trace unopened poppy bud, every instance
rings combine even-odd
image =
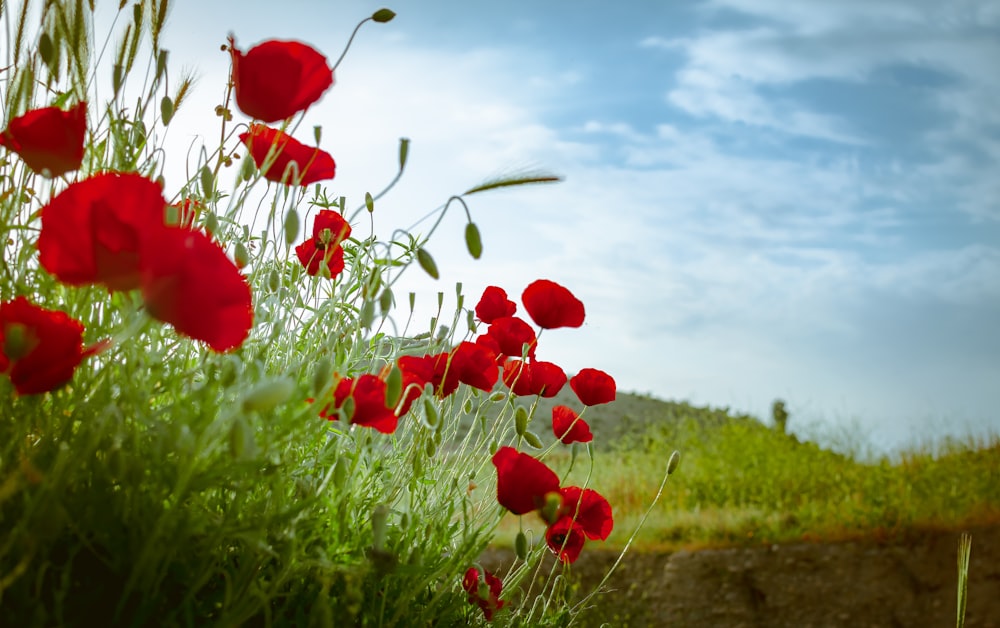
[[[431,399],[424,397],[423,401],[425,418],[429,426],[433,427],[437,424],[439,418],[437,408]]]
[[[666,472],[668,476],[675,472],[679,464],[680,458],[680,452],[675,450],[671,455],[668,461],[667,468]]]
[[[220,378],[220,383],[225,387],[232,385],[236,380],[238,374],[242,367],[242,362],[238,356],[234,355],[229,355],[223,363]]]
[[[436,452],[437,446],[433,439],[428,439],[425,443],[425,453],[429,458],[434,456]]]
[[[514,416],[516,433],[522,437],[527,431],[529,420],[529,413],[525,407],[520,405],[516,407]]]
[[[319,124],[314,127],[314,137],[316,145],[319,146],[321,140],[322,132],[322,128]]]
[[[523,531],[519,531],[515,539],[515,552],[518,559],[525,560],[528,553],[528,548],[527,537]]]
[[[214,176],[210,168],[206,165],[202,167],[200,174],[200,182],[204,196],[207,198],[212,198],[214,191]]]
[[[495,439],[490,441],[489,447],[489,451],[491,456],[495,455],[499,448],[499,443]]]
[[[166,126],[170,123],[174,113],[174,109],[173,102],[169,96],[164,96],[161,100],[160,107],[161,117],[163,125]]]
[[[387,408],[395,408],[402,394],[402,373],[398,366],[393,365],[386,378],[385,404]]]
[[[407,138],[401,138],[400,141],[399,153],[399,157],[400,171],[404,168],[408,158],[408,152],[410,140]]]
[[[372,15],[371,19],[378,23],[386,23],[390,21],[395,17],[396,13],[391,10],[387,8],[383,8],[378,10]]]
[[[158,79],[162,77],[166,70],[166,67],[168,55],[168,51],[161,49],[158,54],[157,58],[156,77]]]
[[[256,164],[253,159],[245,159],[241,166],[240,175],[244,181],[250,181],[255,175],[257,171]]]
[[[236,244],[234,252],[234,259],[237,267],[242,269],[244,267],[250,262],[250,253],[242,242],[238,241]]]
[[[245,420],[242,416],[237,416],[229,431],[229,442],[230,452],[233,458],[237,460],[241,460],[253,456],[255,445],[252,432]]]
[[[428,275],[435,279],[439,279],[439,274],[438,269],[431,255],[425,250],[425,249],[421,248],[417,250],[417,258],[420,265]]]
[[[3,352],[10,361],[16,361],[28,354],[36,344],[27,326],[21,323],[8,323],[5,327]]]
[[[206,231],[210,235],[214,235],[218,232],[219,228],[219,224],[217,216],[213,213],[209,212],[205,216],[205,220],[203,225]]]
[[[375,303],[369,300],[365,300],[362,305],[360,313],[360,324],[365,329],[371,329],[375,316]]]
[[[477,326],[475,322],[475,314],[473,310],[466,310],[466,319],[468,331],[471,333],[475,333],[477,330]]]
[[[39,40],[38,49],[41,59],[46,65],[50,65],[53,58],[54,51],[54,47],[51,39],[47,33],[42,33]]]
[[[333,481],[334,486],[338,488],[342,488],[346,482],[349,471],[349,464],[345,458],[341,457],[337,461],[334,466]]]
[[[415,453],[413,457],[413,465],[412,463],[414,477],[419,478],[423,477],[423,458],[419,453]]]
[[[288,377],[276,377],[259,382],[243,399],[242,406],[245,411],[254,411],[265,412],[287,401],[294,391],[294,382]]]
[[[366,208],[369,213],[374,213],[374,199],[370,193],[366,192],[365,197],[365,204]]]
[[[268,286],[271,292],[277,292],[280,287],[280,277],[278,273],[274,268],[269,273],[267,278]]]
[[[380,551],[384,550],[387,532],[387,521],[389,513],[389,507],[383,504],[379,504],[374,507],[371,518],[373,533],[373,546],[375,550]]]
[[[481,235],[475,223],[470,222],[466,225],[465,234],[465,239],[468,251],[474,259],[480,259],[482,252],[482,246]]]
[[[470,414],[472,411],[473,406],[472,401],[471,399],[467,399],[463,405],[463,412],[466,414]]]
[[[340,411],[345,420],[349,420],[353,417],[355,410],[356,404],[353,397],[348,397],[344,402],[340,409]]]
[[[313,395],[319,396],[330,384],[333,372],[333,364],[329,358],[321,358],[316,362],[313,373],[312,384]]]
[[[537,435],[530,431],[526,431],[521,435],[527,444],[533,448],[538,449],[542,449],[543,445],[540,439]]]
[[[388,315],[393,303],[393,294],[389,288],[386,288],[379,297],[380,310],[383,316]]]
[[[562,507],[562,496],[557,492],[550,492],[545,495],[545,501],[543,506],[540,510],[540,514],[544,520],[551,525],[558,520],[560,511]]]
[[[295,208],[291,208],[286,215],[284,222],[284,235],[286,243],[289,247],[298,238],[300,227],[300,221],[298,213]]]

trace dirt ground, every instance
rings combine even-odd
[[[594,607],[581,615],[582,626],[613,626],[814,627],[947,627],[956,625],[957,555],[959,532],[915,532],[890,540],[870,539],[829,543],[804,543],[756,547],[656,553],[630,553],[607,583],[606,592],[593,598]],[[1000,527],[971,529],[972,544],[966,625],[970,628],[1000,628]],[[573,567],[573,576],[584,593],[594,588],[617,557],[617,553],[595,550],[591,544]],[[510,561],[510,554],[496,551],[483,559],[485,567]]]

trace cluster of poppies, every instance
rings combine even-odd
[[[159,183],[136,173],[100,172],[70,183],[40,210],[41,226],[37,242],[40,266],[66,286],[102,285],[110,292],[137,291],[149,315],[220,353],[242,346],[254,324],[251,291],[246,278],[217,241],[194,223],[200,204],[192,198],[169,206]],[[453,394],[461,383],[488,392],[501,382],[514,396],[555,397],[568,382],[584,407],[614,401],[617,389],[613,378],[598,369],[583,369],[570,380],[560,366],[536,358],[539,331],[517,315],[517,306],[500,287],[489,286],[474,309],[486,332],[439,354],[403,355],[381,373],[337,378],[318,414],[391,434],[427,388],[439,399]],[[333,83],[333,73],[322,53],[300,42],[268,40],[242,53],[231,36],[232,82],[238,109],[254,120],[240,137],[265,179],[287,185],[306,185],[335,177],[335,162],[329,154],[266,124],[287,120],[314,104]],[[518,516],[538,511],[547,523],[546,544],[563,562],[574,563],[587,539],[606,539],[614,525],[610,504],[594,490],[560,485],[557,475],[540,460],[506,445],[495,452],[498,503]],[[65,385],[83,360],[109,346],[107,340],[85,348],[83,324],[61,311],[45,309],[22,296],[0,304],[0,372],[10,379],[19,395],[45,393]],[[66,111],[56,107],[37,108],[13,119],[0,135],[0,145],[19,155],[29,169],[46,177],[59,177],[82,168],[87,127],[87,102],[80,102]],[[352,235],[349,223],[337,212],[322,209],[314,218],[311,234],[294,251],[309,275],[335,277],[344,270],[343,242]],[[584,305],[566,288],[549,280],[536,280],[522,292],[523,307],[539,330],[581,326],[585,317]],[[489,621],[502,606],[500,579],[473,566],[461,581],[471,603],[480,607]],[[589,426],[572,407],[556,406],[552,414],[553,435],[565,444],[592,441]]]
[[[241,346],[254,322],[250,286],[218,242],[193,225],[197,202],[189,198],[173,206],[179,220],[170,221],[168,204],[158,184],[136,173],[102,172],[72,183],[41,209],[41,230],[37,244],[41,266],[64,284],[76,286],[102,284],[110,291],[140,290],[148,314],[171,325],[181,334],[204,342],[213,350],[223,352]],[[300,42],[266,41],[243,54],[230,39],[235,98],[242,113],[266,123],[287,119],[313,105],[333,83],[332,71],[321,53]],[[0,305],[0,372],[10,377],[19,395],[51,391],[65,384],[81,361],[94,352],[82,349],[83,325],[62,312],[44,309],[21,298]],[[82,168],[87,128],[87,102],[81,102],[65,111],[57,107],[39,107],[11,120],[0,136],[0,145],[19,155],[29,169],[46,177],[58,177]],[[304,185],[335,176],[333,157],[317,148],[308,148],[281,131],[253,122],[241,138],[265,178],[282,183]],[[296,248],[297,256],[310,275],[318,275],[324,266],[334,277],[345,267],[340,243],[350,235],[350,225],[336,212],[323,211],[316,217],[312,236]]]
[[[584,406],[605,403],[615,400],[616,386],[612,377],[596,369],[583,369],[569,381],[562,368],[552,363],[533,359],[538,337],[531,325],[514,315],[517,307],[500,287],[491,286],[486,289],[475,310],[480,321],[488,324],[487,331],[472,341],[463,341],[449,351],[419,356],[405,355],[398,358],[393,366],[378,374],[364,374],[357,377],[337,377],[331,399],[326,400],[319,414],[333,421],[343,417],[353,424],[371,427],[385,433],[393,433],[398,425],[398,419],[406,414],[428,385],[439,399],[455,393],[461,383],[489,393],[500,380],[515,395],[555,396],[568,381]],[[525,289],[522,300],[530,317],[541,329],[582,325],[583,305],[565,287],[548,280],[536,280]],[[588,442],[593,439],[587,424],[570,407],[556,406],[553,415],[553,432],[563,443]],[[320,232],[327,242],[338,242],[338,235],[332,235],[340,223],[332,221],[333,227],[320,230],[323,218],[322,213],[317,218],[314,233]],[[307,243],[309,250],[318,245]]]

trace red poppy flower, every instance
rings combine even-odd
[[[483,322],[488,324],[499,318],[513,316],[516,311],[516,304],[512,301],[508,300],[506,292],[501,288],[494,286],[489,286],[485,290],[475,309],[476,316]]]
[[[547,280],[537,280],[529,285],[522,294],[522,301],[532,320],[542,328],[579,327],[583,324],[585,313],[583,304],[566,288],[554,282]]]
[[[532,394],[537,394],[544,398],[551,398],[557,396],[567,381],[567,377],[563,369],[554,363],[543,361],[532,361],[531,366]]]
[[[18,395],[38,394],[54,390],[67,383],[84,357],[93,351],[84,351],[82,339],[84,329],[83,324],[63,312],[45,309],[32,303],[24,297],[18,297],[11,301],[0,303],[0,371],[9,377]]]
[[[509,360],[505,362],[502,377],[505,384],[510,388],[512,393],[520,396],[537,395],[548,398],[555,397],[568,380],[562,369],[553,363],[540,361],[526,362],[519,360]]]
[[[319,274],[322,261],[325,259],[331,277],[336,277],[344,270],[344,252],[340,244],[351,235],[351,228],[349,224],[339,213],[329,210],[321,210],[314,219],[312,237],[296,247],[296,253],[300,261],[306,269],[308,274],[315,276]]]
[[[386,407],[386,383],[374,374],[365,374],[355,379],[347,378],[340,380],[334,392],[334,408],[341,408],[349,397],[353,400],[353,408],[348,417],[349,423],[369,427],[384,433],[394,433],[398,424],[398,418],[391,408]],[[336,414],[328,415],[327,418],[336,418]]]
[[[258,168],[265,168],[262,175],[268,180],[281,183],[305,186],[315,182],[335,178],[335,162],[330,154],[318,148],[310,148],[283,132],[260,124],[251,124],[249,132],[240,134],[240,140],[246,145],[251,156]],[[267,164],[270,155],[270,165]],[[293,163],[294,169],[290,168]]]
[[[238,268],[226,255],[222,247],[203,232],[176,227],[165,227],[151,232],[144,244],[147,249],[142,258],[142,274],[141,287],[147,310],[154,318],[172,324],[179,333],[204,342],[217,352],[224,352],[240,346],[249,334],[253,321],[253,312],[250,287]]]
[[[595,490],[576,487],[565,487],[560,490],[563,500],[559,516],[572,518],[588,538],[594,540],[606,540],[613,529],[614,524],[611,506],[607,500]]]
[[[557,475],[542,462],[527,454],[518,452],[512,447],[505,446],[499,448],[492,458],[492,462],[497,469],[497,497],[499,504],[514,514],[522,515],[544,507],[547,494],[559,491],[559,480]]]
[[[397,359],[397,363],[402,375],[403,393],[398,415],[402,416],[408,412],[413,403],[420,397],[425,386],[435,381],[435,360],[433,356],[427,355],[421,357],[413,356],[402,356]]]
[[[166,204],[158,184],[140,175],[132,173],[103,173],[72,184],[41,209],[41,231],[38,242],[41,266],[62,282],[71,285],[103,283],[111,290],[130,290],[140,286],[140,251],[144,237],[149,232],[163,227]]]
[[[324,56],[313,48],[300,42],[271,40],[263,42],[244,53],[235,47],[235,41],[231,36],[229,40],[233,69],[233,78],[236,102],[242,112],[251,117],[268,123],[286,119],[314,104],[333,83],[333,74]]]
[[[470,567],[464,574],[462,585],[468,596],[469,603],[480,607],[487,621],[492,621],[494,613],[506,604],[498,598],[502,592],[502,581],[489,571],[483,570],[481,579],[479,570],[475,567]]]
[[[486,348],[471,342],[464,341],[451,351],[448,372],[449,379],[454,374],[460,382],[483,391],[491,391],[500,375],[496,362],[496,356]]]
[[[566,406],[558,405],[553,408],[552,419],[553,432],[558,439],[565,444],[570,444],[576,442],[591,442],[593,437],[588,424],[582,419],[570,408]]]
[[[496,340],[502,354],[513,357],[521,357],[524,351],[524,345],[528,344],[527,357],[534,357],[537,340],[535,332],[529,324],[516,316],[496,318],[490,325],[487,334]]]
[[[580,525],[575,523],[571,517],[562,517],[546,529],[546,542],[550,550],[564,563],[574,563],[578,558],[586,542],[586,537]]]
[[[590,406],[608,403],[616,399],[616,384],[614,379],[606,373],[598,369],[586,368],[577,373],[569,382],[571,387],[584,405]]]
[[[79,169],[83,160],[87,120],[86,116],[87,102],[81,102],[66,112],[54,106],[32,110],[10,121],[6,130],[0,133],[0,145],[18,154],[28,167],[36,173],[54,177]]]
[[[526,361],[510,359],[504,363],[501,379],[507,387],[508,386],[513,394],[520,396],[527,396],[532,394],[532,381],[530,365]]]

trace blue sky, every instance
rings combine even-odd
[[[438,289],[451,296],[460,280],[471,303],[489,283],[516,295],[533,279],[543,276],[570,287],[588,307],[583,329],[545,332],[538,354],[573,371],[590,365],[613,373],[622,389],[767,415],[774,397],[787,400],[793,427],[857,425],[881,448],[928,436],[1000,429],[1000,94],[1000,3],[994,1],[850,0],[789,3],[772,0],[705,0],[698,2],[408,2],[395,4],[396,21],[364,27],[325,98],[308,112],[301,129],[323,125],[323,145],[339,162],[333,192],[358,200],[392,178],[398,137],[412,138],[411,162],[402,184],[377,207],[376,231],[384,237],[486,177],[525,168],[544,167],[567,177],[558,186],[502,192],[469,200],[486,245],[483,259],[473,264],[464,252],[460,214],[448,217],[430,248],[443,272],[438,283],[414,274],[407,282],[427,318]],[[266,38],[301,39],[335,60],[355,23],[382,5],[366,2],[288,1],[278,13],[271,3],[177,1],[165,39],[174,68],[193,67],[201,76],[195,98],[171,128],[172,140],[186,147],[218,102],[228,61],[218,47],[230,30],[244,49]]]

